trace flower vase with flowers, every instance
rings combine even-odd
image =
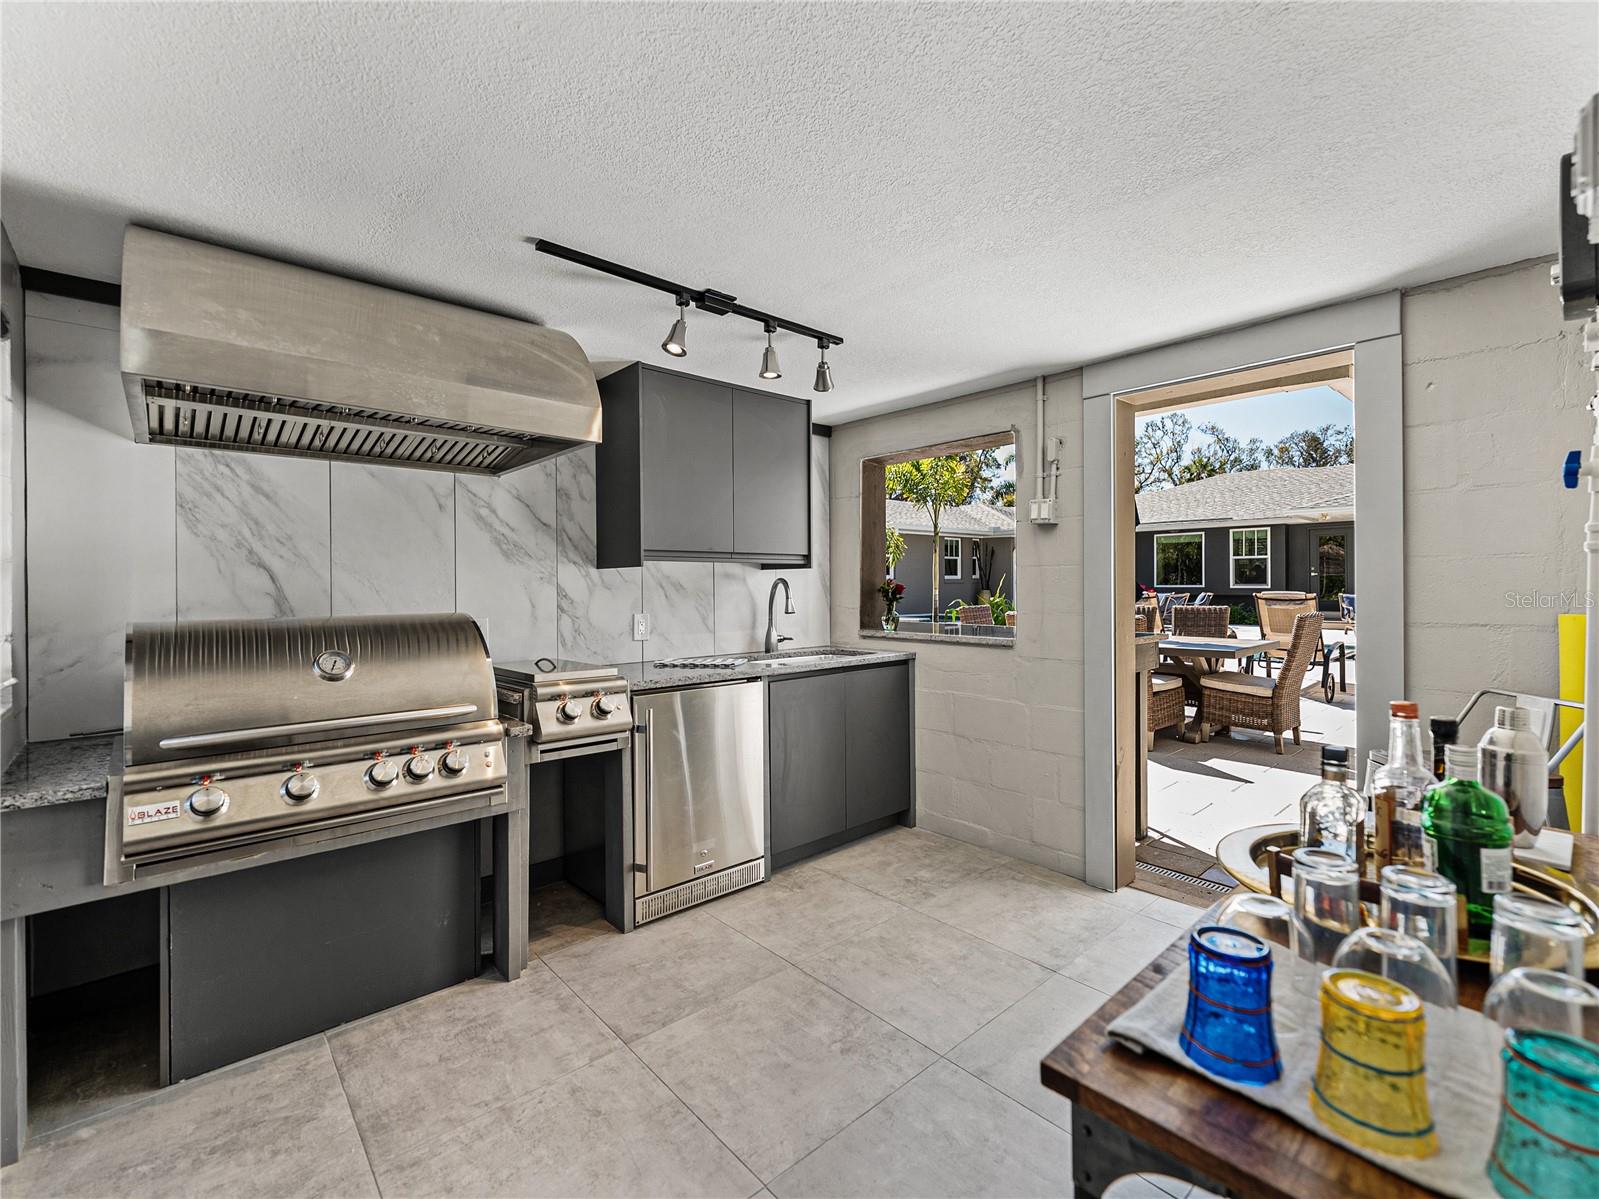
[[[884,601],[885,607],[881,620],[881,626],[884,631],[896,631],[899,620],[897,605],[906,590],[904,584],[890,579],[886,579],[877,589]]]

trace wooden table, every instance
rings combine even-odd
[[[1185,969],[1186,933],[1050,1052],[1040,1066],[1043,1084],[1072,1101],[1072,1163],[1075,1196],[1096,1199],[1115,1178],[1138,1172],[1160,1173],[1193,1182],[1218,1194],[1286,1199],[1416,1199],[1433,1193],[1348,1151],[1280,1113],[1227,1090],[1199,1074],[1151,1052],[1140,1054],[1108,1039],[1106,1028],[1175,970]]]
[[[1201,701],[1200,679],[1204,676],[1195,663],[1224,660],[1242,662],[1270,649],[1279,647],[1280,641],[1271,638],[1163,637],[1158,644],[1159,651],[1168,660],[1162,668],[1183,678],[1186,699],[1198,707]],[[1195,743],[1206,741],[1208,732],[1201,724],[1196,715],[1194,726],[1184,732],[1183,739]]]

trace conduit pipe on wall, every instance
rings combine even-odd
[[[1036,495],[1030,502],[1030,523],[1048,525],[1058,523],[1057,503],[1060,447],[1057,439],[1045,439],[1045,412],[1046,396],[1044,376],[1040,375],[1035,378],[1036,444],[1039,460]]]

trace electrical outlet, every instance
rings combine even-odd
[[[633,613],[633,640],[641,643],[649,638],[649,616],[645,613]]]

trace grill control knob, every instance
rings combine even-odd
[[[303,772],[297,772],[290,775],[283,784],[283,794],[290,803],[304,803],[315,797],[319,790],[319,781],[315,775]]]
[[[556,712],[558,719],[566,723],[571,723],[576,721],[582,713],[582,705],[576,699],[567,699],[558,706]]]
[[[431,759],[422,754],[415,754],[406,762],[405,772],[407,777],[413,781],[422,781],[426,779],[433,773],[434,765]]]
[[[230,797],[225,791],[217,787],[206,785],[191,792],[187,798],[187,807],[195,815],[204,819],[218,814],[227,804]]]
[[[394,784],[399,776],[399,767],[392,759],[379,759],[366,771],[366,777],[369,785],[376,789],[384,789]]]
[[[594,717],[603,719],[610,716],[616,712],[620,706],[619,701],[609,696],[602,694],[596,697],[592,706],[592,710]]]
[[[459,749],[451,749],[439,759],[439,768],[445,775],[456,776],[466,771],[469,760],[465,752]]]

